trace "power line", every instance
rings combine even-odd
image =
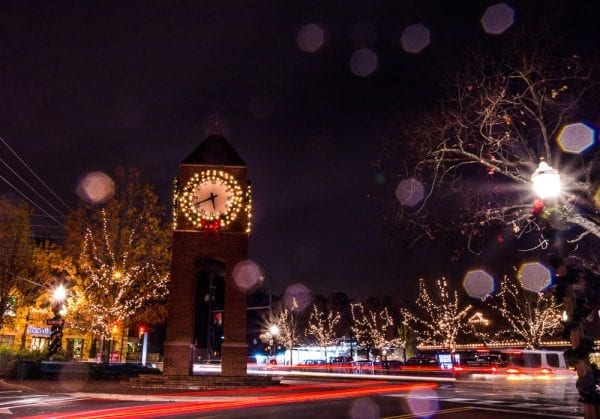
[[[49,206],[59,214],[61,215],[59,216],[64,216],[58,209],[47,200],[24,179],[2,159],[0,157],[0,162],[6,167],[20,180],[32,191]]]
[[[8,144],[0,135],[0,140],[13,154],[29,171],[55,198],[65,206],[68,211],[72,211],[72,209],[43,181],[19,156]]]
[[[18,193],[35,207],[41,211],[58,224],[64,228],[64,224],[60,221],[50,214],[44,209],[39,206],[28,197],[24,194],[16,187],[10,182],[4,176],[0,175],[0,179],[2,180],[15,190]]]

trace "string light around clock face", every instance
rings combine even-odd
[[[193,175],[183,188],[179,196],[182,211],[187,220],[196,228],[205,228],[210,225],[212,231],[217,227],[223,227],[227,226],[236,219],[242,207],[244,194],[242,189],[235,177],[226,172],[218,170],[207,170]]]

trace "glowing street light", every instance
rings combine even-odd
[[[533,188],[537,195],[542,199],[551,198],[555,198],[559,196],[561,191],[561,184],[560,175],[558,171],[550,166],[545,161],[541,161],[538,167],[532,175],[531,180],[533,184]]]
[[[280,331],[278,325],[274,324],[270,326],[269,330],[271,337],[271,357],[275,356],[274,355],[275,349],[275,337],[278,336]],[[271,362],[274,362],[274,359],[272,359]]]
[[[51,320],[47,320],[47,324],[51,326],[51,332],[50,341],[48,349],[48,357],[50,359],[62,349],[62,332],[64,324],[64,320],[63,318],[66,314],[66,307],[65,303],[67,295],[65,287],[61,284],[54,289],[52,295],[52,309],[54,316]]]

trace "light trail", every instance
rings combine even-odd
[[[307,389],[311,387],[323,387],[323,385],[293,387],[289,389],[280,389],[286,393],[259,397],[240,397],[232,396],[232,400],[216,401],[204,401],[184,402],[127,407],[88,411],[73,412],[45,415],[30,416],[26,419],[92,419],[127,418],[150,418],[174,416],[193,413],[199,413],[218,410],[223,410],[286,404],[320,401],[334,399],[360,397],[391,392],[406,391],[422,388],[435,388],[436,384],[381,384],[373,385],[372,380],[367,387],[359,387],[358,383],[346,384],[336,384],[337,388],[344,385],[345,389],[328,389],[317,391]],[[302,387],[304,391],[294,392]],[[260,389],[251,389],[255,391],[260,391]],[[234,394],[238,394],[238,390]]]

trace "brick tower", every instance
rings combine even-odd
[[[169,302],[164,361],[164,375],[175,376],[192,376],[193,360],[199,356],[206,357],[220,356],[222,360],[222,377],[246,377],[247,348],[246,337],[246,292],[236,286],[233,276],[234,269],[238,263],[248,259],[249,224],[251,217],[250,183],[247,179],[247,166],[221,133],[214,131],[186,158],[180,163],[174,202],[174,224]]]

